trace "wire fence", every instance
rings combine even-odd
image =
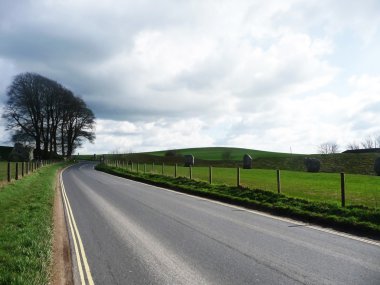
[[[13,181],[14,180],[18,180],[31,173],[43,166],[48,165],[53,163],[53,161],[50,161],[44,160],[42,161],[20,162],[14,162],[0,161],[0,183],[2,184]]]
[[[120,167],[132,172],[147,173],[176,177],[185,177],[214,184],[222,184],[233,186],[245,187],[251,189],[259,189],[274,192],[280,192],[285,195],[315,201],[335,203],[343,206],[358,205],[374,208],[380,208],[380,177],[378,176],[336,173],[314,173],[294,171],[285,171],[262,169],[249,169],[214,167],[187,167],[175,165],[159,165],[152,163],[132,163],[112,161],[108,161],[107,164]]]

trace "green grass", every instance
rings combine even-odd
[[[49,284],[52,249],[53,223],[52,218],[54,197],[55,177],[57,170],[63,166],[63,164],[56,164],[41,168],[34,173],[19,180],[6,185],[0,188],[0,284]]]
[[[316,201],[333,203],[339,205],[341,204],[341,193],[340,174],[336,173],[313,173],[294,171],[281,171],[281,192],[286,195],[292,197],[306,199],[312,201]],[[346,174],[346,205],[361,205],[376,208],[380,208],[380,176],[375,176],[351,174]],[[259,169],[241,169],[241,176],[240,185],[252,189],[259,189],[277,193],[277,179],[275,170]],[[231,186],[237,186],[237,170],[233,168],[212,167],[213,184],[225,184]],[[209,167],[192,167],[192,173],[193,179],[201,181],[209,181]],[[146,171],[158,174],[162,174],[162,166],[158,165],[146,164]],[[177,176],[182,177],[189,177],[190,175],[188,167],[177,166]],[[174,176],[174,166],[164,166],[164,174],[168,176]],[[139,164],[140,173],[144,171],[144,164]],[[134,164],[133,171],[137,172],[137,164]]]
[[[7,179],[7,162],[3,161],[0,161],[0,182]]]
[[[341,207],[335,203],[312,201],[305,199],[296,198],[285,195],[263,190],[232,186],[220,184],[211,184],[201,181],[191,180],[185,177],[173,177],[154,174],[130,172],[130,171],[119,167],[107,166],[101,163],[96,169],[112,174],[168,188],[179,191],[230,203],[281,215],[299,219],[307,222],[311,222],[335,228],[344,231],[357,233],[375,238],[380,239],[380,210],[364,206],[353,206]],[[188,175],[188,169],[178,168],[179,175]],[[156,172],[161,173],[162,169],[158,168]],[[194,169],[194,175],[198,171]]]

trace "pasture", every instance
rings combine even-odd
[[[158,164],[164,163],[167,164],[183,164],[183,156],[187,154],[194,154],[196,166],[201,166],[234,167],[242,165],[242,159],[244,154],[248,154],[252,156],[254,169],[276,169],[296,171],[302,171],[305,169],[304,162],[304,157],[313,157],[321,160],[321,172],[336,173],[342,172],[354,174],[375,175],[373,165],[377,157],[380,157],[380,153],[341,153],[324,155],[318,154],[307,155],[261,151],[257,150],[236,148],[212,147],[209,148],[200,148],[184,149],[161,151],[145,153],[112,154],[104,155],[108,159],[113,160],[130,161],[144,163],[149,163],[154,162]]]
[[[289,171],[283,170],[281,173],[281,193],[291,197],[301,198],[313,201],[328,202],[340,205],[341,201],[340,182],[340,173],[312,173],[296,171]],[[346,205],[361,205],[373,208],[380,208],[380,176],[375,176],[352,174],[346,174]],[[276,170],[260,169],[241,169],[240,185],[252,189],[259,189],[273,192],[277,192]],[[232,186],[237,186],[237,168],[212,167],[212,180],[213,184],[224,184]],[[162,165],[144,164],[139,164],[139,172],[143,173],[145,168],[146,173],[162,174],[174,177],[174,166],[165,166],[162,170]],[[192,167],[192,179],[202,181],[209,181],[209,167]],[[177,165],[177,177],[190,177],[190,168]],[[137,172],[137,164],[133,164],[133,172]],[[131,169],[129,164],[129,171]]]
[[[7,162],[5,161],[0,161],[0,182],[3,181],[7,180]],[[14,168],[14,163],[11,163],[11,169]],[[14,173],[14,171],[12,172],[11,170],[11,173]]]

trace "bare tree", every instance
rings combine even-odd
[[[326,142],[319,145],[318,150],[320,154],[333,154],[338,152],[339,151],[339,147],[337,143],[333,142]]]
[[[95,117],[92,111],[88,108],[83,100],[77,97],[76,97],[70,110],[66,126],[67,148],[67,156],[71,156],[74,151],[77,147],[80,147],[84,139],[86,139],[91,142],[95,141],[94,127],[95,121]]]
[[[361,143],[361,144],[364,149],[368,149],[376,147],[375,146],[376,141],[370,136],[367,136]]]
[[[42,133],[41,128],[43,125],[43,117],[41,105],[41,99],[44,95],[44,86],[47,82],[43,77],[36,74],[28,73],[17,75],[9,87],[7,92],[8,98],[7,105],[3,117],[8,121],[7,130],[14,130],[13,141],[22,138],[23,141],[28,140],[32,143],[34,142],[36,148],[37,156],[41,156],[41,143]]]
[[[360,145],[356,142],[354,141],[352,142],[347,145],[347,149],[350,150],[356,150],[360,149]]]
[[[380,148],[380,134],[378,133],[379,134],[375,135],[374,142],[375,140],[375,148]]]

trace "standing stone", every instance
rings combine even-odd
[[[305,158],[304,162],[307,172],[318,172],[320,171],[320,167],[321,165],[320,160],[319,160],[315,158]]]
[[[185,167],[194,166],[194,156],[192,155],[184,155],[185,163],[184,162]]]
[[[374,166],[374,170],[377,175],[380,176],[380,157],[378,157],[375,161]]]
[[[252,157],[250,155],[246,154],[243,157],[243,169],[252,169]]]

